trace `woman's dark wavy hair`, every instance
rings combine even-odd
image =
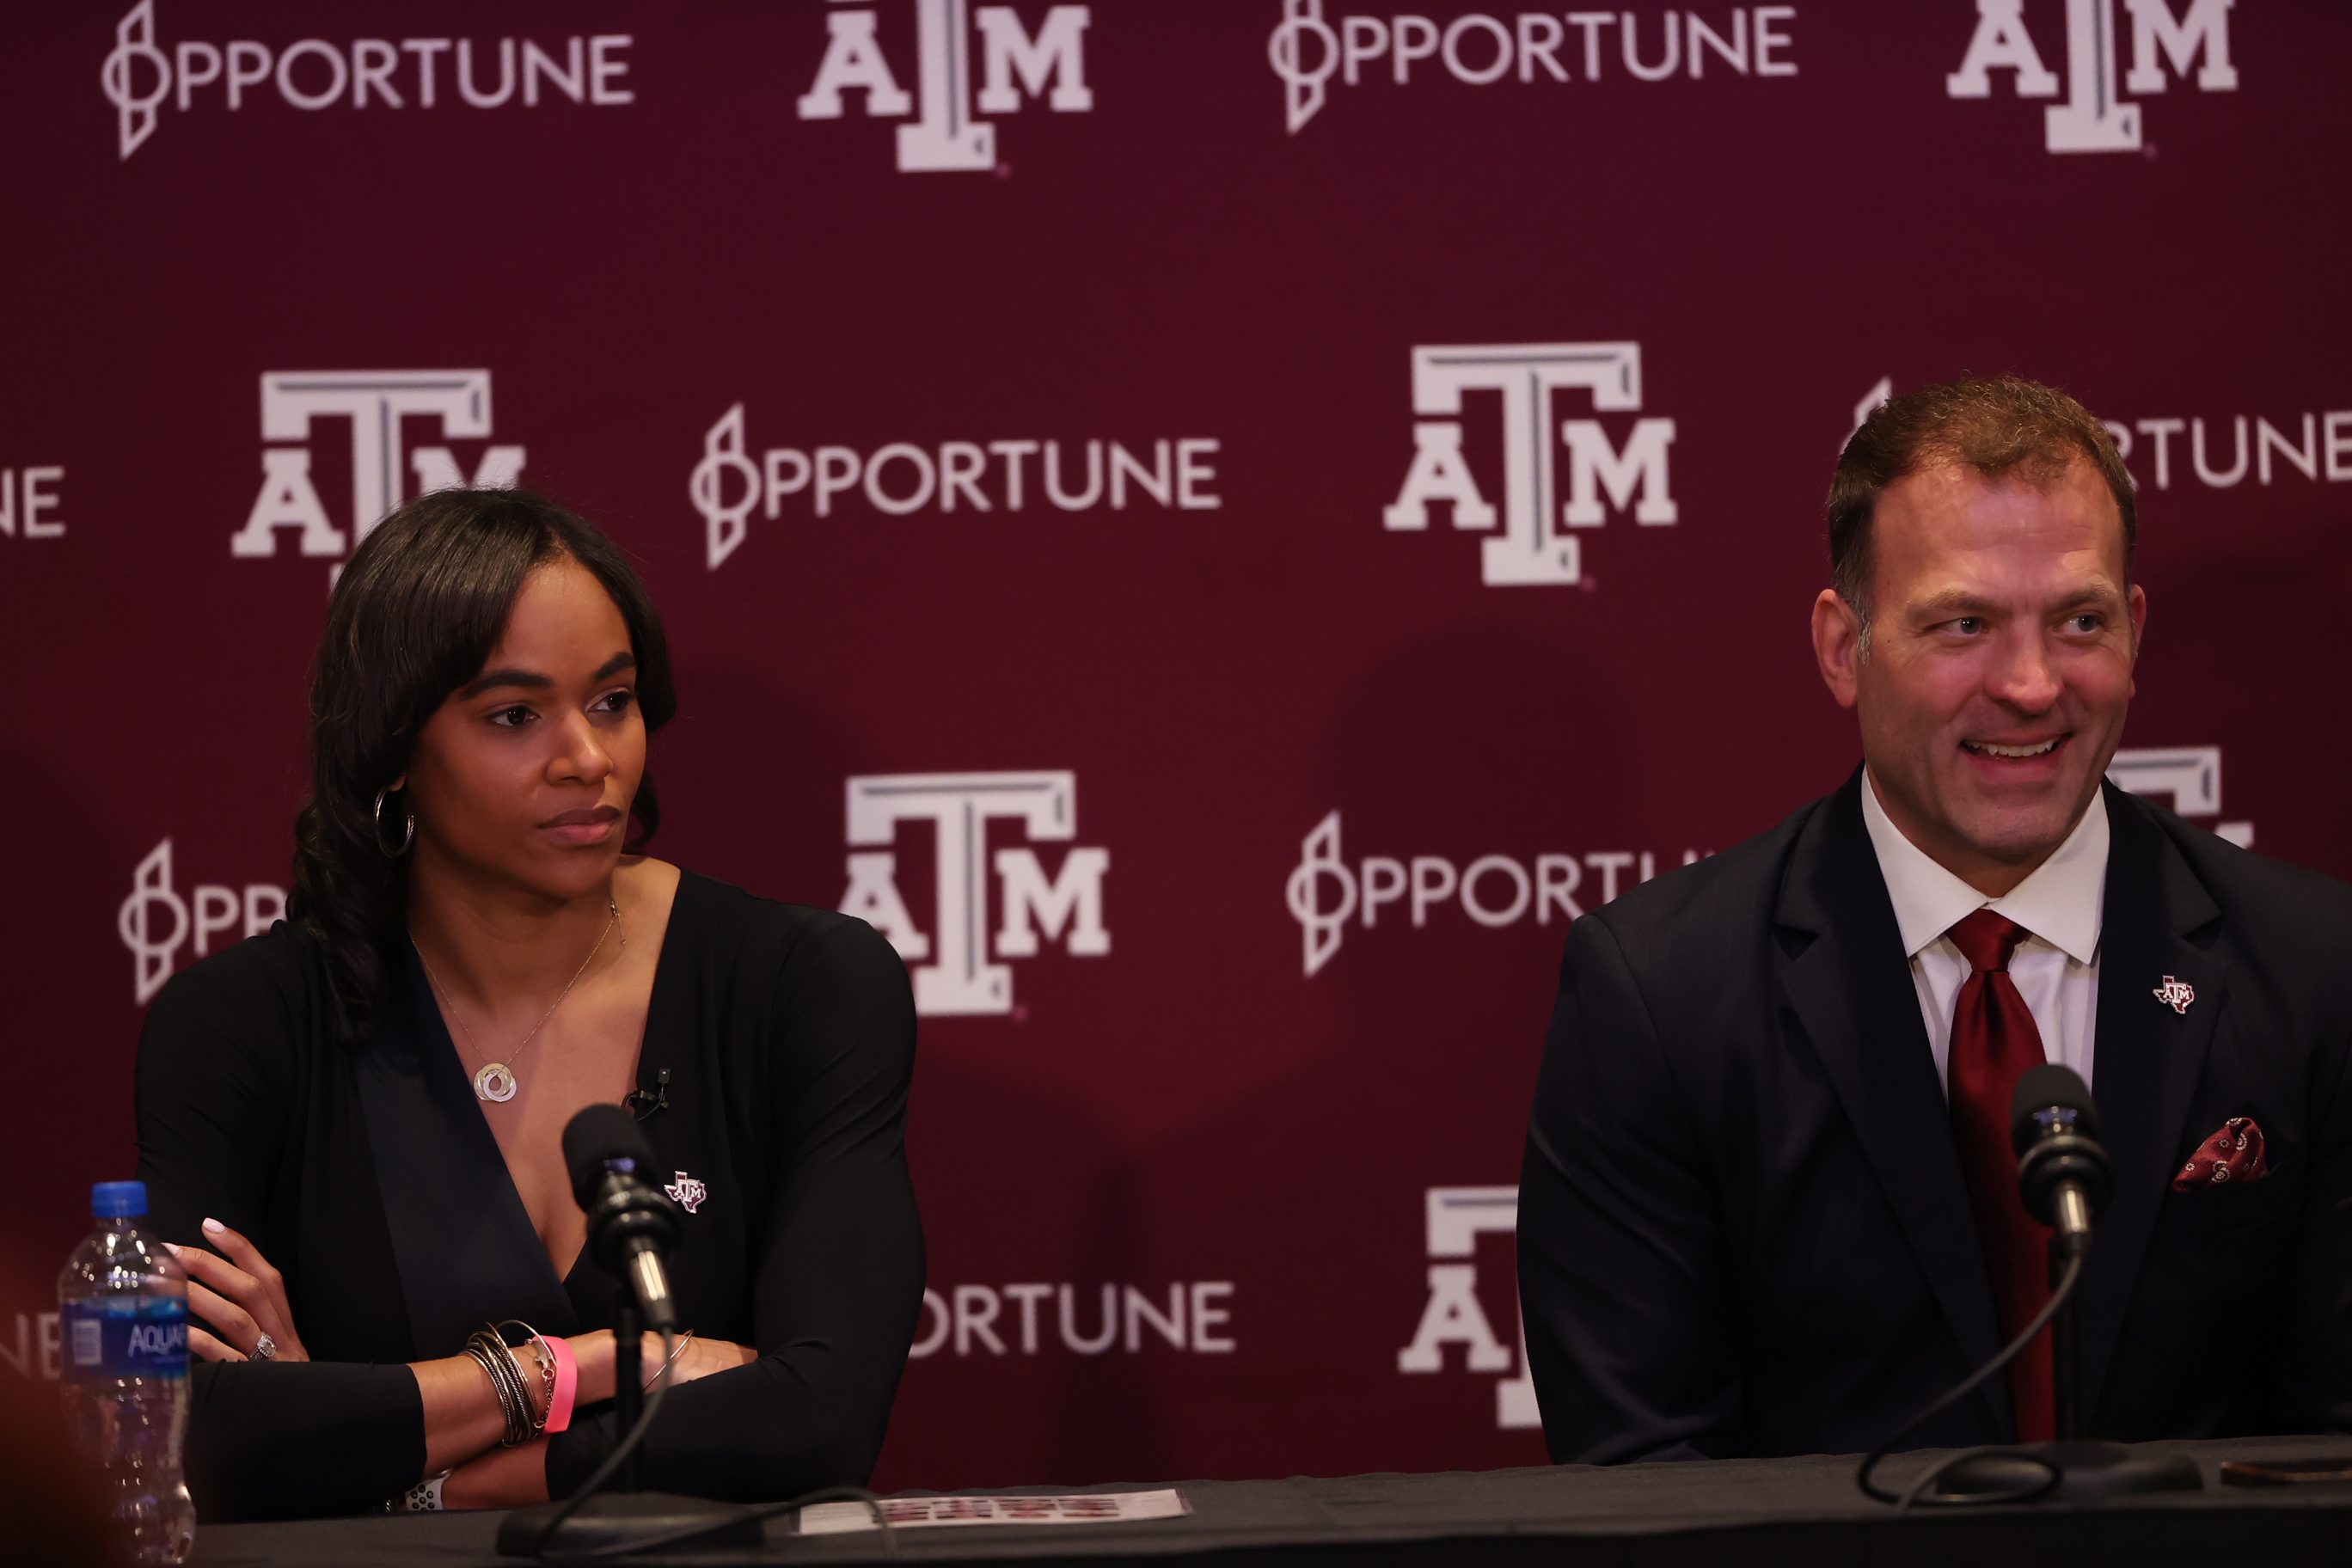
[[[404,790],[386,798],[382,838],[373,814],[378,794],[406,771],[420,731],[449,695],[478,675],[503,632],[522,584],[535,567],[568,556],[593,574],[612,597],[631,636],[638,707],[649,732],[674,716],[677,701],[662,623],[640,580],[618,548],[592,524],[543,497],[517,489],[459,489],[427,494],[390,514],[356,550],[334,588],[313,675],[310,703],[311,791],[298,816],[289,917],[319,942],[341,1009],[345,1044],[363,1044],[383,1011],[405,929],[408,859],[394,855],[407,812]],[[637,842],[653,836],[661,818],[650,771],[632,803]]]

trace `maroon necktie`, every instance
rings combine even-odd
[[[2049,1300],[2047,1246],[2050,1232],[2023,1209],[2010,1132],[2011,1100],[2021,1076],[2047,1059],[2034,1018],[2007,971],[2011,955],[2026,931],[2014,922],[1981,908],[1958,922],[1948,933],[1973,971],[1958,992],[1948,1055],[1948,1092],[1956,1142],[1975,1213],[2003,1342],[2015,1336]],[[2029,1442],[2054,1436],[2053,1378],[2049,1338],[2045,1332],[2011,1364],[2009,1373],[2019,1440]]]

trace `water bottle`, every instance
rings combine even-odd
[[[112,1512],[139,1563],[178,1563],[192,1551],[196,1514],[181,1470],[188,1386],[187,1275],[159,1238],[137,1225],[148,1209],[143,1182],[108,1182],[92,1189],[93,1230],[72,1254],[58,1281],[62,1314],[64,1395],[70,1430],[79,1447],[101,1471]]]

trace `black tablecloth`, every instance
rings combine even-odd
[[[1834,1457],[1322,1479],[1178,1483],[1194,1510],[1185,1518],[1101,1524],[946,1526],[908,1531],[798,1537],[787,1519],[772,1521],[765,1552],[634,1556],[629,1563],[876,1563],[898,1557],[916,1562],[1050,1560],[1058,1566],[1120,1558],[1194,1557],[1223,1564],[1522,1563],[1709,1564],[1801,1562],[1810,1564],[2067,1564],[2198,1563],[2240,1568],[2352,1561],[2352,1482],[2251,1489],[2219,1483],[2221,1459],[2352,1455],[2352,1436],[2145,1445],[2146,1453],[2189,1452],[2204,1468],[2208,1489],[2084,1504],[1920,1511],[1901,1519],[1853,1489],[1852,1458]],[[473,1568],[516,1562],[494,1553],[499,1513],[460,1513],[201,1529],[194,1561],[202,1565],[443,1565]],[[1927,1467],[1926,1454],[1890,1461],[1880,1479],[1896,1487]],[[1150,1484],[1006,1489],[1006,1493],[1146,1490]]]

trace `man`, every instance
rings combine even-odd
[[[1879,408],[1847,444],[1829,497],[1832,586],[1813,605],[1812,637],[1824,681],[1859,720],[1864,764],[1841,790],[1733,850],[1649,883],[1580,921],[1570,931],[1524,1160],[1517,1245],[1528,1353],[1555,1461],[1865,1451],[1987,1360],[2048,1300],[2045,1235],[2022,1211],[2007,1135],[2017,1077],[2047,1058],[2091,1082],[2116,1177],[2077,1301],[2085,1430],[2126,1441],[2352,1426],[2352,887],[2244,852],[2103,781],[2124,726],[2147,605],[2131,577],[2135,521],[2129,477],[2099,422],[2061,393],[2008,377],[1922,388]],[[1910,1436],[1909,1444],[1954,1447],[2052,1436],[2051,1363],[2043,1348]]]

